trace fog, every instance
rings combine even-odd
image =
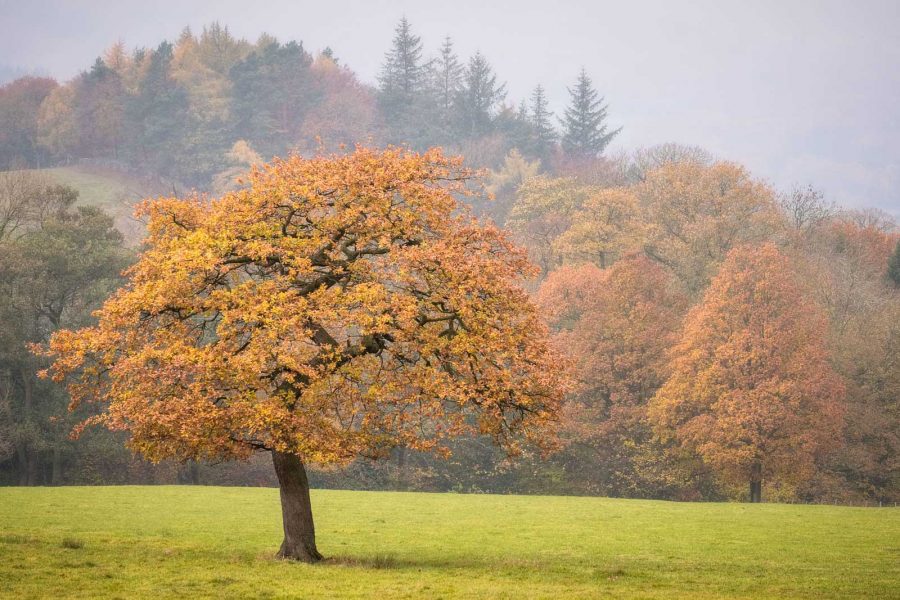
[[[669,141],[702,146],[722,158],[738,160],[779,188],[812,182],[832,200],[848,206],[873,206],[900,215],[900,111],[896,108],[900,92],[900,3],[895,1],[839,2],[828,1],[682,2],[579,2],[547,3],[530,0],[491,3],[461,0],[452,3],[363,1],[245,3],[236,1],[78,2],[18,2],[0,1],[0,76],[7,80],[24,73],[44,73],[65,81],[83,69],[112,42],[120,38],[129,46],[156,46],[161,39],[175,39],[185,24],[197,30],[217,19],[238,35],[252,40],[265,31],[283,40],[298,39],[312,52],[330,45],[339,59],[373,83],[399,17],[406,16],[432,53],[446,34],[453,38],[462,57],[481,49],[509,89],[508,101],[519,102],[539,82],[547,89],[553,110],[560,115],[568,96],[566,90],[583,64],[610,106],[610,124],[623,127],[610,152]]]

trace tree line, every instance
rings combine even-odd
[[[404,18],[399,24],[375,86],[364,84],[327,49],[313,57],[299,41],[283,43],[265,33],[254,43],[233,37],[227,28],[213,23],[196,35],[187,28],[176,41],[129,52],[121,41],[113,45],[88,69],[64,84],[42,77],[23,77],[0,87],[0,168],[49,166],[83,160],[106,161],[140,173],[165,176],[190,187],[210,188],[217,176],[245,163],[233,150],[237,143],[266,160],[293,152],[309,153],[359,142],[406,144],[419,150],[438,145],[470,156],[477,166],[496,165],[511,148],[544,161],[591,158],[601,154],[619,130],[607,126],[607,107],[584,70],[570,90],[571,102],[557,128],[542,86],[517,106],[507,102],[506,87],[481,52],[462,62],[448,36],[434,57],[426,58],[421,40]]]

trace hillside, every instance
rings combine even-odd
[[[136,243],[142,235],[142,225],[132,218],[134,204],[143,198],[167,192],[171,194],[171,189],[166,190],[163,183],[131,176],[114,170],[85,166],[69,166],[38,170],[54,182],[70,186],[79,191],[79,204],[100,207],[115,218],[117,228],[122,231],[129,243]]]
[[[329,491],[314,491],[319,547],[330,560],[314,567],[273,560],[281,532],[277,489],[261,488],[164,487],[0,488],[0,597],[121,597],[124,590],[128,597],[292,597],[315,598],[351,597],[534,598],[582,597],[701,598],[895,598],[900,575],[900,511],[894,508],[855,508],[824,506],[678,503],[590,498]]]

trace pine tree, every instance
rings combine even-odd
[[[583,68],[574,88],[569,88],[571,99],[570,103],[561,122],[563,128],[562,147],[568,155],[579,158],[593,158],[602,153],[615,136],[620,132],[621,128],[609,131],[606,122],[608,107],[603,104],[604,100],[593,87],[592,82]]]
[[[463,69],[453,48],[453,42],[449,36],[444,39],[439,56],[433,63],[433,76],[437,99],[441,114],[448,115],[452,109],[454,99],[461,86]]]
[[[490,132],[496,107],[503,101],[506,95],[506,84],[498,84],[497,79],[488,61],[480,52],[476,52],[467,65],[463,79],[463,87],[457,95],[456,110],[457,108],[458,133],[462,136],[474,138],[480,137]]]
[[[378,79],[380,87],[380,102],[389,123],[396,125],[407,116],[416,100],[421,94],[425,86],[426,70],[422,60],[422,45],[421,38],[413,34],[408,20],[404,17],[397,26],[391,49],[387,54]]]
[[[558,135],[551,122],[551,118],[553,114],[548,107],[548,101],[543,87],[539,84],[534,90],[531,97],[530,114],[530,121],[533,131],[533,148],[536,155],[543,157],[547,156]]]

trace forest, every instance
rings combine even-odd
[[[27,75],[0,88],[0,485],[183,483],[266,486],[276,482],[268,458],[234,452],[235,463],[173,452],[154,463],[131,452],[127,433],[95,427],[70,435],[99,410],[47,376],[47,344],[74,352],[77,342],[53,333],[92,326],[101,307],[133,272],[165,280],[169,268],[108,210],[44,171],[68,165],[145,181],[150,195],[223,198],[223,204],[171,207],[171,213],[215,239],[236,223],[256,197],[245,185],[278,186],[284,173],[301,173],[310,181],[329,182],[331,164],[378,178],[386,173],[422,207],[423,216],[446,225],[447,256],[462,262],[518,328],[505,329],[482,348],[486,362],[509,347],[529,349],[521,370],[539,370],[560,396],[552,439],[537,444],[494,444],[503,424],[461,421],[441,453],[402,430],[372,456],[355,457],[353,440],[334,441],[309,468],[313,487],[602,496],[651,499],[863,503],[900,502],[900,230],[889,213],[838,207],[811,182],[778,190],[739,164],[674,140],[643,148],[611,151],[610,145],[628,124],[616,121],[615,106],[584,69],[572,68],[568,107],[554,115],[539,81],[528,98],[510,98],[488,55],[458,56],[452,39],[422,40],[405,17],[385,39],[381,72],[376,82],[362,82],[330,47],[313,56],[300,41],[240,40],[217,22],[151,48],[130,49],[119,40],[69,82]],[[154,210],[138,207],[139,228],[161,244],[175,244]],[[443,197],[421,193],[416,180],[460,182]],[[476,234],[452,220],[468,210],[487,233]],[[395,235],[415,247],[420,239],[404,228]],[[296,162],[296,157],[330,156],[332,163]],[[429,272],[421,256],[402,266]],[[152,398],[155,381],[141,381],[142,394]],[[550,337],[547,349],[534,337],[544,328]],[[261,167],[276,157],[284,159],[272,172]],[[519,282],[515,288],[501,285],[512,272]],[[428,316],[454,324],[458,314]],[[499,247],[512,258],[490,258]],[[129,212],[137,198],[121,198]]]

